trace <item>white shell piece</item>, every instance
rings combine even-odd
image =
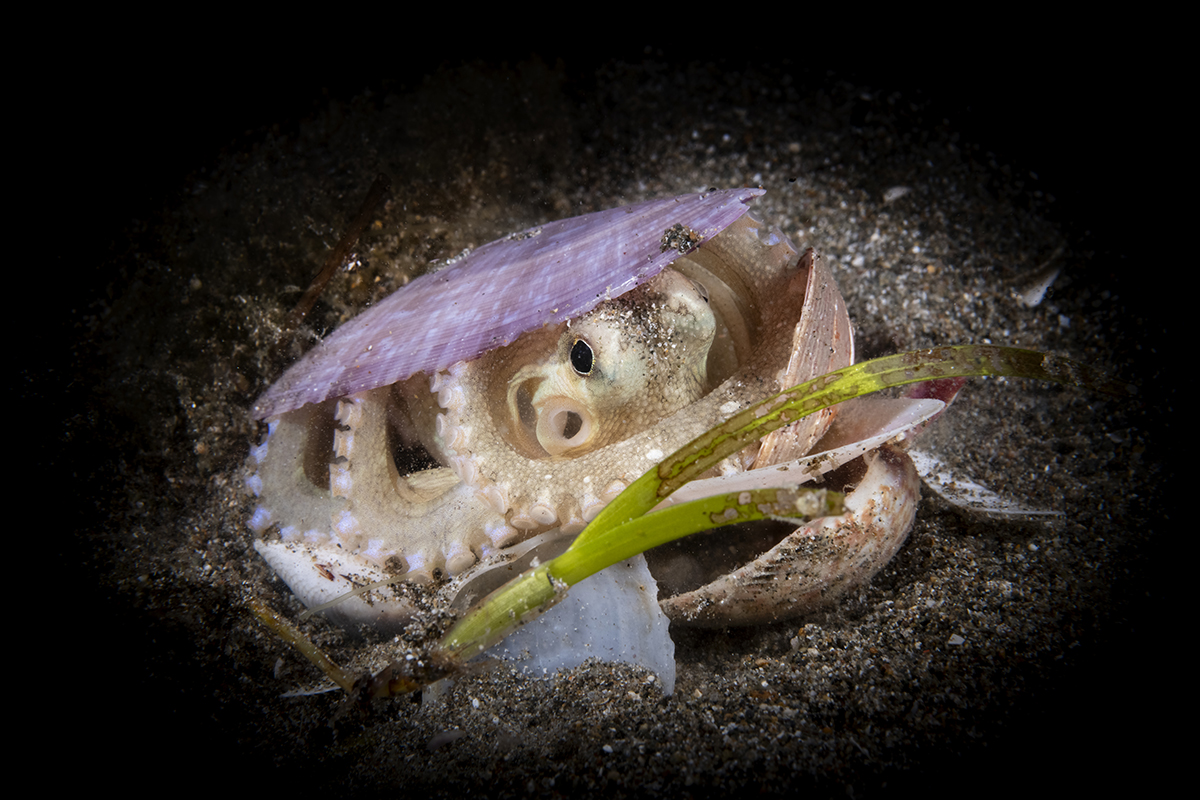
[[[952,474],[944,468],[940,461],[930,453],[915,449],[908,452],[927,486],[945,500],[955,506],[967,510],[1001,517],[1018,518],[1051,517],[1062,516],[1061,512],[1028,508],[1013,500],[1000,495],[965,476]]]
[[[298,596],[304,597],[307,604],[316,605],[332,601],[354,591],[357,586],[384,580],[389,576],[378,570],[372,570],[359,559],[347,559],[346,554],[338,547],[276,541],[258,540],[253,543],[257,551]],[[393,596],[391,590],[384,588],[363,596],[348,596],[324,612],[330,619],[340,624],[367,623],[385,631],[399,631],[409,619],[410,610],[406,605],[386,601]]]
[[[657,604],[657,584],[648,569],[644,558],[640,555],[610,567],[570,588],[567,597],[541,616],[528,623],[488,651],[487,655],[518,662],[523,671],[536,676],[547,676],[558,670],[572,668],[593,657],[606,661],[620,661],[644,667],[654,673],[665,695],[672,695],[675,682],[674,645],[668,634],[669,621]]]

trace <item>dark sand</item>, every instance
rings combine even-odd
[[[113,155],[129,161],[129,186],[87,188],[100,213],[80,223],[90,243],[55,263],[83,272],[71,298],[69,364],[27,371],[27,400],[55,409],[56,441],[36,457],[72,482],[69,498],[70,623],[53,640],[69,657],[28,664],[52,676],[51,695],[68,695],[71,722],[55,732],[81,752],[78,772],[136,793],[195,789],[405,796],[626,795],[711,796],[743,791],[861,797],[905,785],[976,796],[1005,790],[1112,788],[1135,776],[1145,790],[1159,781],[1157,717],[1170,690],[1155,666],[1166,658],[1167,471],[1164,432],[1172,398],[1158,380],[1167,321],[1143,302],[1142,283],[1154,265],[1131,247],[1149,237],[1131,208],[1145,201],[1141,142],[1110,126],[1096,86],[985,71],[978,81],[907,73],[851,76],[726,65],[523,63],[460,69],[296,106],[259,104],[248,89],[216,103],[212,92],[160,122],[194,148],[187,121],[214,113],[234,120],[207,152],[184,153],[151,173],[128,140]],[[829,256],[853,317],[862,358],[937,344],[995,342],[1044,350],[1094,364],[1142,384],[1144,405],[1022,380],[975,380],[927,438],[952,468],[1032,507],[1062,511],[1056,521],[999,521],[959,511],[928,492],[907,545],[869,587],[812,618],[729,631],[675,630],[679,679],[669,699],[636,668],[594,663],[543,682],[499,670],[461,681],[436,705],[405,698],[346,708],[339,694],[283,699],[281,693],[316,681],[316,670],[252,619],[243,603],[254,595],[294,617],[299,607],[251,549],[243,459],[259,434],[246,409],[273,378],[264,359],[276,325],[332,247],[379,170],[392,174],[393,192],[358,250],[358,267],[337,277],[311,323],[322,334],[435,260],[542,221],[707,187],[764,186],[756,213]],[[339,661],[353,664],[360,643],[318,621],[304,628]],[[1044,302],[1030,309],[1014,298],[1047,264],[1063,270]],[[50,213],[88,217],[70,193]],[[105,162],[97,176],[114,182],[122,167]],[[131,109],[130,127],[158,118]]]

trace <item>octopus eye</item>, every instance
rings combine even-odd
[[[586,376],[590,374],[594,365],[594,358],[592,349],[588,343],[581,339],[577,339],[574,343],[570,355],[570,360],[575,371],[582,376]]]

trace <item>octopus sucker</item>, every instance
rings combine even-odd
[[[326,601],[328,563],[370,580],[423,579],[460,574],[470,583],[499,563],[508,571],[517,548],[561,548],[616,495],[660,459],[744,408],[806,379],[853,363],[854,348],[846,306],[819,252],[798,250],[784,235],[747,212],[745,202],[763,192],[745,189],[669,198],[547,224],[487,245],[435,273],[416,280],[339,329],[287,372],[255,405],[255,416],[269,421],[269,436],[254,451],[248,483],[260,500],[252,521],[259,550],[307,605]],[[724,577],[662,602],[673,619],[711,624],[759,621],[809,608],[813,592],[829,597],[868,578],[904,538],[917,481],[903,452],[880,448],[883,439],[873,441],[845,518],[811,523]],[[705,478],[714,493],[744,476],[794,464],[787,481],[821,472],[799,462],[830,430],[838,416],[831,410],[805,417],[730,458]],[[381,604],[392,622],[405,614],[399,597],[347,605],[340,617],[381,623]],[[821,556],[801,570],[796,554],[805,549]],[[301,541],[275,533],[284,529],[315,532]]]

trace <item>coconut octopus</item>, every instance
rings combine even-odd
[[[822,257],[811,248],[802,253],[777,229],[761,223],[745,206],[763,190],[737,189],[656,200],[542,225],[487,245],[409,284],[334,332],[297,363],[255,403],[253,415],[268,424],[268,435],[252,452],[248,484],[259,500],[249,526],[258,534],[255,547],[307,606],[325,603],[366,585],[478,574],[540,543],[567,542],[629,483],[673,451],[740,410],[780,390],[853,363],[854,348],[847,308]],[[927,400],[846,404],[801,420],[724,461],[711,475],[677,494],[681,497],[814,480],[837,467],[848,490],[846,513],[775,533],[740,563],[713,568],[683,550],[657,559],[670,584],[659,603],[673,621],[718,625],[756,622],[801,614],[870,579],[904,542],[919,498],[919,478],[897,442],[943,406]],[[389,585],[346,597],[329,611],[343,622],[395,626],[412,610]],[[704,535],[722,556],[730,549],[720,531]]]

